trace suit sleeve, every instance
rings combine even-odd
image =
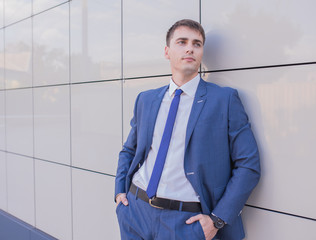
[[[123,146],[122,150],[120,151],[119,156],[117,171],[115,181],[115,193],[114,197],[118,195],[117,194],[121,193],[125,193],[127,192],[125,188],[126,177],[132,161],[135,155],[137,146],[137,107],[140,96],[140,94],[139,94],[136,100],[134,108],[134,115],[131,121],[130,120],[131,129],[127,139]]]
[[[229,145],[232,168],[232,176],[227,184],[225,192],[213,211],[214,214],[222,219],[228,224],[232,224],[241,211],[255,186],[257,185],[260,177],[260,169],[259,154],[257,145],[249,123],[247,115],[239,98],[237,91],[233,90],[230,96],[228,115],[229,117],[228,121]]]

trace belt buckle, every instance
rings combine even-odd
[[[152,203],[153,202],[151,201],[156,199],[156,197],[152,197],[154,198],[150,198],[149,201],[149,205],[155,208],[160,209],[165,209],[162,207],[157,206]]]

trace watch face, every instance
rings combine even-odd
[[[216,219],[218,220],[214,222],[214,226],[218,229],[219,229],[223,228],[225,224],[223,220],[219,219]]]
[[[225,223],[223,220],[212,214],[211,216],[210,216],[214,223],[215,228],[220,229],[224,227]]]

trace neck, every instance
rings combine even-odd
[[[176,73],[178,74],[173,73],[172,75],[172,79],[176,85],[180,87],[194,78],[198,73],[199,72],[194,72],[196,73],[188,74],[182,74]]]

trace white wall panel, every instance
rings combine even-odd
[[[4,150],[6,149],[5,132],[5,93],[4,91],[0,91],[0,150]]]
[[[0,209],[7,211],[7,173],[6,160],[6,156],[5,152],[1,151],[0,152]]]
[[[32,8],[32,0],[2,0],[4,1],[5,19],[5,25],[6,25],[19,21],[23,19],[31,16],[32,11],[31,6]]]
[[[0,90],[5,88],[4,71],[4,29],[0,29]],[[1,15],[0,13],[0,17],[1,19]],[[1,0],[0,3],[1,5]]]
[[[213,1],[202,0],[202,25],[204,26],[207,37],[207,42],[205,46],[204,62],[208,70],[266,65],[282,64],[287,63],[315,61],[316,45],[314,44],[316,40],[316,29],[313,24],[316,20],[316,16],[313,11],[316,7],[316,2],[311,0],[305,0],[277,1],[271,0],[263,1],[257,0],[251,1],[235,0],[223,1],[217,1],[215,5]]]
[[[147,76],[170,73],[169,62],[164,57],[165,38],[167,31],[175,21],[185,18],[190,18],[197,21],[199,20],[199,1],[183,0],[167,1],[161,0],[157,1],[135,0],[123,1],[123,19],[124,23],[123,32],[123,56],[124,77]]]
[[[68,2],[65,0],[32,0],[33,8],[33,14],[35,14],[39,12],[44,11],[48,9],[56,6],[65,2]]]
[[[49,234],[50,234],[58,239],[67,240],[71,240],[72,238],[71,204],[71,168],[37,160],[35,163],[35,182],[36,204],[36,227]]]
[[[92,172],[73,169],[72,175],[73,177],[73,217],[74,221],[73,224],[74,240],[84,240],[91,239],[95,240],[114,239],[119,239],[120,237],[115,211],[114,195],[114,177],[98,174]]]
[[[213,1],[202,0],[202,25],[204,26],[207,37],[207,41],[205,45],[204,64],[207,70],[267,65],[301,62],[315,61],[316,47],[314,43],[316,40],[316,28],[312,25],[316,20],[314,10],[316,7],[316,2],[310,0],[272,1],[274,0],[262,1],[258,0],[252,1],[226,1],[216,2],[215,6]]]
[[[122,124],[120,119],[122,118],[121,101],[121,81],[108,82],[79,85],[72,85],[72,119],[72,153],[73,165],[76,166],[110,174],[115,174],[116,172],[118,153],[121,148],[122,136]]]
[[[32,89],[17,89],[15,90],[10,90],[6,91],[6,148],[8,151],[17,153],[29,156],[33,156],[33,117],[32,94]]]
[[[290,216],[262,210],[257,209],[249,207],[245,207],[243,214],[244,223],[246,232],[246,236],[245,240],[282,240],[280,239],[293,240],[301,239],[308,240],[312,240],[316,239],[316,231],[313,230],[316,228],[316,221],[313,221],[297,217]]]
[[[69,83],[69,8],[69,4],[64,4],[33,17],[33,35],[34,73],[33,83],[35,86],[65,83]]]
[[[34,91],[34,157],[66,164],[70,164],[70,107],[69,86],[61,86],[57,87],[51,87],[35,88]]]
[[[140,79],[124,81],[123,90],[123,117],[124,115],[123,122],[123,141],[125,142],[129,133],[131,128],[130,123],[131,118],[132,120],[135,103],[136,98],[140,92],[145,91],[151,89],[158,88],[169,84],[170,78],[171,77],[159,77],[155,78],[145,79]]]
[[[0,0],[0,28],[4,26],[4,0]]]
[[[83,82],[104,79],[116,79],[121,77],[121,8],[120,1],[115,0],[101,1],[93,1],[79,0],[70,2],[71,14],[71,82]]]
[[[13,215],[32,225],[36,224],[35,223],[34,214],[34,169],[33,158],[24,157],[18,155],[8,154],[6,155],[7,161],[7,182],[8,204],[8,212]]]
[[[242,100],[250,118],[258,142],[261,155],[262,177],[254,193],[249,200],[249,204],[310,217],[316,219],[316,193],[310,189],[316,189],[316,183],[314,153],[316,138],[316,65],[288,67],[247,71],[237,71],[217,73],[211,73],[207,80],[225,86],[230,86],[238,89]]]
[[[32,27],[31,18],[27,19],[5,28],[5,85],[7,89],[10,88],[28,87],[32,86]]]

